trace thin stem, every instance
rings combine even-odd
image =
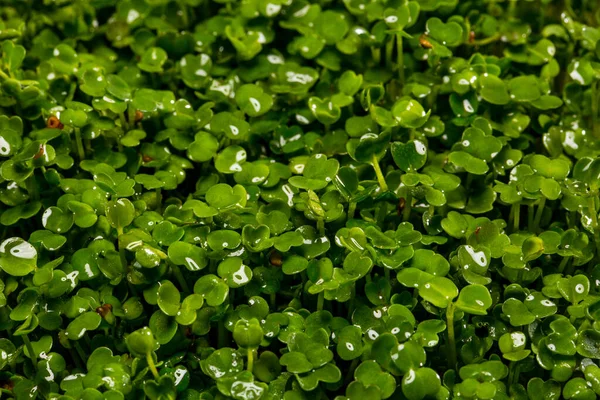
[[[37,356],[35,353],[31,343],[27,335],[27,334],[21,335],[28,352],[28,353],[33,365],[34,370],[38,369],[37,368]]]
[[[390,269],[385,267],[384,268],[384,275],[387,281],[391,280],[390,279]]]
[[[161,212],[162,204],[162,195],[161,188],[157,188],[155,193],[156,195],[156,211],[160,213]]]
[[[354,373],[360,361],[360,358],[355,358],[352,362],[349,369],[344,381],[344,383],[346,386],[352,381],[354,377]]]
[[[84,369],[80,359],[78,355],[74,352],[72,348],[69,348],[68,351],[71,357],[71,358],[75,364],[76,368],[82,370]]]
[[[570,256],[567,256],[563,257],[558,267],[558,272],[561,273],[564,271],[570,259]]]
[[[380,204],[376,211],[376,219],[379,226],[383,229],[384,227],[384,221],[387,214],[387,202],[384,201],[380,203]]]
[[[513,204],[514,209],[513,220],[513,232],[517,232],[519,231],[520,217],[520,204],[516,203],[517,204]]]
[[[481,46],[489,44],[494,42],[500,39],[502,35],[498,33],[494,35],[483,39],[477,40],[473,40],[475,41],[464,43],[470,46]]]
[[[509,363],[509,367],[508,384],[511,385],[512,385],[514,379],[515,367],[515,363],[516,362],[512,361]]]
[[[533,204],[529,204],[528,207],[528,230],[532,232],[534,231],[534,213],[535,211],[534,206]]]
[[[411,213],[412,209],[412,193],[408,192],[406,197],[405,199],[405,203],[404,208],[402,212],[404,222],[408,221],[410,218]]]
[[[510,0],[508,12],[510,17],[515,17],[516,12],[516,8],[517,0]]]
[[[120,258],[122,265],[123,268],[126,269],[128,265],[125,252],[125,247],[119,245],[119,252]],[[118,237],[119,237],[124,234],[123,229],[123,228],[119,226],[117,229]],[[117,241],[118,243],[118,238]]]
[[[598,94],[599,96],[598,89],[599,81],[596,81],[592,84],[591,89],[592,93],[591,94],[592,97],[591,102],[592,124],[592,130],[594,137],[600,136],[600,131],[598,123],[598,112],[599,104]]]
[[[473,179],[473,174],[469,173],[467,173],[466,187],[467,189],[471,188]]]
[[[320,235],[323,236],[325,235],[325,229],[324,220],[321,218],[320,217],[317,221],[317,228]]]
[[[79,342],[75,342],[74,345],[74,347],[77,353],[83,362],[86,363],[88,357],[85,352],[82,348]]]
[[[185,293],[191,293],[191,292],[187,283],[180,269],[177,265],[171,264],[171,267],[173,274],[184,292]]]
[[[135,117],[136,111],[133,106],[130,105],[127,110],[127,115],[128,125],[132,127],[136,126],[135,125]]]
[[[218,344],[219,348],[227,347],[228,337],[228,332],[225,326],[225,324],[223,319],[222,317],[219,321],[218,326]]]
[[[353,219],[354,217],[356,206],[356,202],[352,202],[352,201],[349,203],[347,219]]]
[[[80,128],[74,128],[75,134],[76,143],[78,154],[80,161],[84,160],[85,158],[85,151],[83,145],[82,137],[81,133]]]
[[[325,292],[321,291],[318,296],[317,303],[317,311],[322,311],[324,304],[324,293]]]
[[[185,3],[186,2],[179,2],[179,5],[181,10],[181,14],[182,20],[184,27],[188,27],[189,26],[189,22],[188,9]]]
[[[348,303],[348,310],[347,319],[350,320],[352,316],[355,309],[356,288],[355,284],[354,283],[351,287],[351,294],[350,299]]]
[[[539,226],[543,213],[545,207],[546,199],[545,197],[542,197],[538,206],[537,211],[535,215],[534,223],[535,231],[539,231]]]
[[[455,369],[457,361],[456,350],[455,336],[454,325],[454,303],[450,303],[446,311],[447,324],[448,336],[448,341],[447,345],[448,349],[448,367],[451,369]]]
[[[390,37],[386,44],[386,66],[392,70],[395,68],[392,58],[393,54],[395,36],[390,36]]]
[[[372,57],[377,65],[379,65],[381,60],[381,52],[380,48],[372,47],[371,48]]]
[[[376,175],[380,188],[382,192],[386,192],[388,191],[388,187],[383,174],[380,168],[376,155],[372,155],[372,164],[375,171]]]
[[[404,70],[403,47],[403,39],[401,35],[396,33],[397,60],[399,82],[402,87],[404,84],[405,77]]]
[[[159,379],[159,375],[153,360],[152,354],[153,353],[149,352],[147,353],[146,354],[146,360],[151,371],[155,379]]]
[[[69,91],[67,96],[66,99],[67,102],[73,100],[77,87],[77,84],[73,82],[74,83],[71,83]]]
[[[594,228],[598,226],[598,222],[596,209],[595,202],[595,197],[591,196],[587,198],[588,204],[588,208],[592,222],[592,225]]]
[[[252,348],[248,348],[247,351],[247,370],[250,372],[254,371],[253,370],[254,358],[256,349]]]
[[[125,133],[126,132],[129,130],[127,121],[124,113],[120,113],[119,116],[119,118],[121,123],[121,127]]]
[[[26,180],[26,187],[31,199],[35,201],[39,199],[39,194],[38,187],[35,176],[35,172],[33,172]]]
[[[277,309],[276,294],[278,293],[274,292],[270,294],[270,303],[272,310],[276,310]]]

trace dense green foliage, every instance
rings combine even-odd
[[[0,399],[160,399],[317,400],[446,399],[585,400],[600,397],[600,173],[600,7],[596,0],[69,0],[0,0]]]

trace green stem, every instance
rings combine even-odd
[[[27,334],[23,335],[22,334],[22,338],[29,354],[29,358],[31,359],[33,366],[34,370],[38,369],[37,368],[37,356],[35,353],[31,343],[27,335]]]
[[[380,188],[382,192],[386,192],[388,191],[388,187],[383,174],[380,168],[376,155],[374,154],[372,157],[372,164],[375,171],[376,175]]]
[[[467,173],[466,187],[467,189],[471,188],[473,179],[473,174],[469,173]]]
[[[512,385],[514,379],[515,367],[515,363],[516,362],[512,361],[509,363],[509,367],[508,384],[511,385]]]
[[[178,2],[178,4],[181,10],[181,16],[184,28],[189,26],[189,22],[188,9],[185,3],[186,2]]]
[[[161,213],[162,205],[162,195],[161,188],[157,188],[155,193],[156,195],[156,211],[160,213]]]
[[[384,222],[387,212],[387,202],[384,201],[380,203],[380,204],[376,211],[376,219],[379,226],[383,229],[384,227]]]
[[[129,266],[128,265],[125,252],[125,247],[119,245],[119,253],[121,262],[124,269],[125,269]],[[119,237],[124,234],[123,228],[119,226],[117,229],[118,237]],[[117,241],[118,243],[118,238]]]
[[[130,105],[127,110],[127,118],[129,126],[134,127],[135,125],[135,117],[136,111],[133,106]]]
[[[171,264],[171,267],[173,274],[184,292],[185,293],[191,293],[191,292],[187,283],[180,269],[177,265]]]
[[[455,334],[454,327],[454,303],[450,303],[446,311],[447,324],[448,336],[448,341],[447,345],[448,349],[448,367],[451,369],[455,369],[457,361],[456,350]]]
[[[567,265],[570,259],[570,256],[565,256],[561,261],[558,267],[558,272],[561,273],[565,270],[565,268]]]
[[[321,218],[320,217],[317,221],[317,228],[320,235],[323,236],[325,235],[325,224],[323,219]]]
[[[591,102],[592,124],[592,128],[593,136],[597,138],[600,136],[600,127],[598,124],[598,111],[599,107],[598,105],[599,101],[598,96],[599,95],[598,90],[598,86],[600,81],[595,81],[591,87],[592,94],[591,95]]]
[[[68,102],[73,100],[77,88],[77,84],[73,82],[74,83],[71,83],[70,87],[66,100]]]
[[[227,347],[228,341],[228,332],[225,326],[225,324],[223,318],[221,318],[218,323],[218,348],[220,348]]]
[[[69,348],[68,351],[77,369],[83,370],[83,364],[82,364],[79,356],[74,352],[72,348]]]
[[[353,313],[355,309],[356,288],[356,286],[354,283],[351,287],[351,294],[350,299],[348,303],[348,309],[347,320],[351,320]]]
[[[122,128],[124,132],[127,132],[129,130],[128,125],[125,114],[120,112],[119,117],[121,124],[121,128]],[[120,144],[120,139],[119,142]]]
[[[410,218],[412,207],[412,193],[408,192],[406,197],[405,200],[404,208],[402,213],[404,222],[408,221]]]
[[[372,47],[371,48],[372,58],[373,58],[377,66],[378,64],[379,66],[381,59],[381,52],[380,48]]]
[[[513,204],[514,209],[513,218],[513,232],[517,232],[519,231],[520,217],[520,204],[516,203],[517,204]]]
[[[33,172],[26,180],[26,187],[31,199],[35,201],[39,199],[39,194],[38,187],[35,176],[35,172]]]
[[[569,211],[567,217],[568,224],[568,228],[570,229],[574,228],[576,221],[577,217],[577,213],[574,211]]]
[[[508,12],[509,13],[509,17],[515,17],[516,12],[516,8],[517,0],[510,0]]]
[[[321,291],[318,296],[317,303],[317,311],[321,311],[323,310],[324,302],[324,291]]]
[[[390,35],[389,39],[386,44],[386,66],[392,70],[393,70],[394,66],[394,64],[392,58],[393,54],[394,42],[395,37]]]
[[[353,219],[354,217],[356,206],[356,202],[351,202],[353,201],[349,202],[349,203],[347,219]]]
[[[481,46],[489,44],[494,42],[500,39],[502,35],[498,33],[494,35],[480,40],[475,40],[471,42],[467,42],[466,44],[472,46]]]
[[[153,360],[152,354],[153,353],[149,352],[147,353],[146,354],[146,360],[151,371],[155,379],[159,379],[159,375]]]
[[[76,143],[78,154],[80,161],[84,160],[85,158],[85,151],[83,145],[82,137],[81,133],[80,128],[74,128],[75,134]]]
[[[546,199],[547,198],[543,197],[540,200],[535,216],[534,223],[536,233],[539,229],[539,224],[540,224],[543,213],[545,207]]]
[[[401,86],[403,86],[405,77],[404,70],[403,47],[403,39],[401,35],[396,33],[397,60],[398,68],[398,72],[399,82]]]
[[[86,363],[88,357],[83,349],[79,343],[80,342],[75,342],[74,345],[73,345],[77,353],[83,362]]]
[[[350,366],[347,374],[344,381],[344,385],[347,386],[353,380],[354,376],[354,372],[358,366],[359,362],[360,362],[360,358],[355,358],[352,362]]]
[[[390,269],[385,267],[383,268],[384,270],[384,275],[386,279],[386,281],[390,281]]]
[[[270,303],[272,311],[277,309],[276,294],[278,293],[274,292],[270,294]]]
[[[248,348],[247,351],[247,370],[250,372],[254,371],[253,370],[253,366],[254,362],[255,354],[256,349],[252,348]]]
[[[534,213],[535,211],[534,206],[533,204],[529,204],[528,207],[528,230],[532,232],[534,231]]]

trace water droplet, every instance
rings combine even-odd
[[[415,140],[414,142],[415,148],[418,154],[423,155],[424,155],[427,153],[427,149],[425,145],[420,141],[419,140]]]
[[[260,112],[261,108],[261,104],[260,103],[256,98],[250,97],[249,100],[251,104],[256,112]]]

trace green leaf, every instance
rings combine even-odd
[[[27,275],[35,270],[37,259],[37,251],[31,244],[18,237],[13,237],[5,240],[0,244],[0,268],[9,275],[18,277]]]
[[[431,303],[437,307],[446,308],[455,297],[459,295],[458,289],[452,281],[444,277],[434,277],[432,280],[424,284],[422,289],[420,289],[419,294],[423,299]]]
[[[94,330],[98,328],[102,320],[99,314],[95,312],[87,312],[82,314],[70,322],[66,329],[66,336],[71,340],[78,340],[82,338],[86,332]]]
[[[485,74],[479,78],[480,93],[483,99],[492,104],[499,105],[503,105],[509,103],[510,97],[508,92],[506,83],[498,77],[494,75],[489,74]]]
[[[125,341],[130,352],[136,356],[140,357],[144,357],[148,354],[159,349],[159,345],[153,335],[152,331],[148,327],[144,327],[129,334],[125,339]]]
[[[479,285],[468,285],[462,289],[456,302],[456,307],[461,310],[470,314],[479,315],[486,315],[486,311],[492,304],[492,299],[489,291],[485,286]]]

